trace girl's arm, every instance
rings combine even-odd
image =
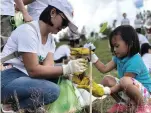
[[[25,23],[26,22],[32,21],[32,18],[28,13],[26,9],[22,0],[14,0],[16,4],[18,9],[22,12]]]
[[[133,73],[126,72],[124,75],[124,77],[130,77],[134,78],[136,75]]]
[[[116,68],[116,65],[112,59],[110,62],[105,65],[100,61],[98,60],[95,64],[94,62],[95,67],[102,73],[106,73]]]
[[[37,0],[22,0],[25,6],[26,5],[27,5]]]

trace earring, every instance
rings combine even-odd
[[[53,16],[50,17],[53,18]]]

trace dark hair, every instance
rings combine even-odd
[[[56,10],[57,15],[59,13],[63,13],[58,9],[53,6],[49,5],[43,10],[43,11],[40,15],[39,20],[41,20],[47,24],[51,26],[53,26],[52,22],[51,21],[51,14],[50,13],[53,8],[57,9]]]
[[[70,40],[69,44],[72,48],[73,47],[78,44],[80,43],[79,40],[80,39],[76,39],[74,40]]]
[[[136,32],[141,34],[141,28],[136,28],[136,30],[135,28]]]
[[[129,49],[128,56],[130,56],[130,57],[140,52],[140,48],[138,36],[135,30],[132,26],[128,25],[122,25],[118,27],[112,31],[109,37],[109,41],[111,49],[111,51],[113,54],[114,56],[114,46],[112,44],[112,38],[117,35],[120,35],[123,40],[128,46]]]
[[[148,53],[148,50],[151,49],[151,45],[147,44],[149,43],[145,43],[141,45],[141,56],[142,56],[146,53]]]

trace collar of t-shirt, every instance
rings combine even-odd
[[[122,63],[126,63],[130,58],[131,57],[126,57],[122,59],[118,58],[117,59]]]

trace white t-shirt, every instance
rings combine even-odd
[[[150,73],[151,73],[151,54],[149,53],[147,53],[143,55],[142,58],[146,66]]]
[[[130,23],[129,19],[125,18],[123,20],[122,18],[121,25],[130,25]]]
[[[39,25],[38,21],[32,21],[32,23],[36,28],[37,32],[38,30],[38,36],[37,33],[29,24],[23,24],[18,27],[17,28],[17,29],[13,31],[6,44],[2,52],[2,57],[6,56],[16,51],[23,52],[27,52],[36,53],[38,57],[40,62],[42,62],[46,57],[48,53],[49,52],[54,53],[55,49],[55,43],[53,38],[51,34],[49,34],[46,44],[42,44],[40,32]],[[15,67],[23,72],[27,74],[27,72],[25,68],[23,63],[22,62],[22,57],[20,56],[21,57],[11,59],[11,60],[6,61],[6,63],[10,63]]]
[[[42,11],[48,6],[48,2],[47,1],[49,0],[36,0],[34,1],[28,5],[27,4],[27,9],[30,16],[32,16],[33,20],[39,20],[39,17]]]
[[[135,19],[134,24],[135,28],[141,28],[143,25],[143,21],[140,19]]]
[[[82,35],[86,35],[86,30],[84,26],[81,31],[81,33]]]
[[[15,0],[1,0],[1,5],[0,9],[1,11],[1,15],[7,15],[14,16],[15,14],[14,1]]]
[[[149,43],[148,39],[143,35],[138,33],[138,35],[140,46],[141,48],[141,45],[145,43]]]
[[[61,45],[61,46],[57,48],[54,54],[54,60],[57,60],[64,56],[65,56],[69,57],[70,55],[70,47],[67,45]]]

